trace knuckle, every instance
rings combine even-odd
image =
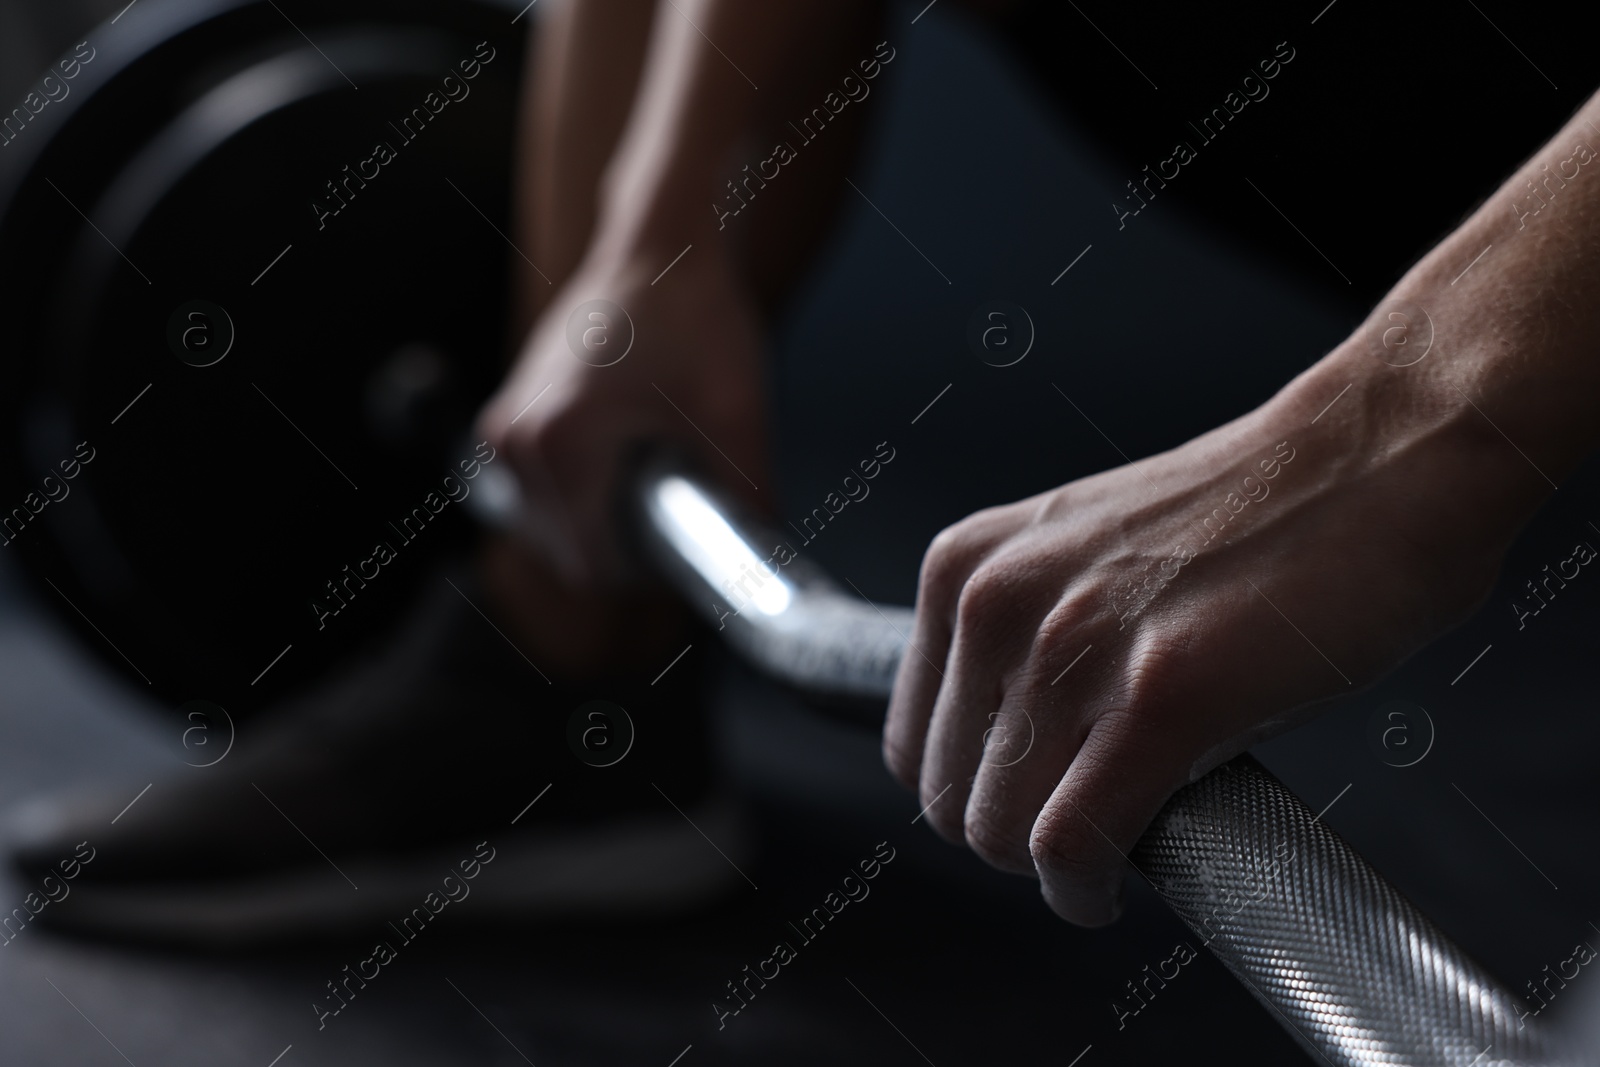
[[[919,598],[947,604],[969,579],[973,572],[996,547],[1004,542],[1016,525],[1016,505],[1007,505],[979,511],[944,529],[935,536],[925,553],[919,578]]]
[[[478,431],[485,441],[493,447],[497,453],[514,454],[520,447],[526,431],[512,420],[518,407],[512,394],[507,391],[501,393],[478,420]]]
[[[924,557],[919,583],[921,595],[918,599],[925,599],[931,596],[938,597],[961,580],[960,569],[965,552],[964,541],[958,524],[944,529],[934,537]]]
[[[1094,832],[1088,828],[1085,820],[1074,812],[1070,818],[1057,815],[1042,815],[1029,833],[1028,852],[1037,870],[1047,870],[1071,880],[1087,880],[1093,875],[1100,852],[1091,838]]]
[[[1011,583],[1000,569],[992,566],[985,566],[972,573],[963,585],[957,601],[956,617],[958,630],[984,629],[991,625],[1005,608],[1011,596]]]
[[[993,513],[996,509],[988,509],[973,514],[941,530],[931,542],[924,558],[923,575],[925,582],[933,582],[936,588],[954,588],[965,579],[992,539]]]
[[[1137,715],[1169,706],[1176,691],[1181,688],[1183,669],[1180,652],[1167,642],[1144,642],[1130,653],[1124,671],[1122,701],[1127,711]]]
[[[1040,624],[1034,638],[1031,650],[1031,658],[1039,673],[1053,677],[1079,655],[1092,639],[1085,632],[1094,618],[1089,606],[1080,599],[1068,597],[1064,599],[1051,610]]]
[[[917,789],[921,760],[920,753],[912,754],[897,737],[886,731],[881,746],[882,755],[885,765],[893,777],[905,788],[912,790]]]
[[[1026,862],[1031,853],[1025,834],[1019,834],[1014,827],[1008,827],[991,814],[969,811],[965,817],[963,830],[966,843],[974,853],[993,866],[1010,869]]]
[[[511,430],[508,419],[498,416],[498,410],[479,420],[476,427],[478,435],[498,453],[507,452],[511,434]]]

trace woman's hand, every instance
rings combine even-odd
[[[532,538],[571,584],[590,587],[616,584],[626,572],[615,534],[619,468],[633,444],[656,440],[682,443],[733,488],[753,493],[765,480],[765,426],[759,327],[753,303],[740,286],[724,242],[706,238],[673,262],[670,253],[592,251],[535,325],[512,372],[480,416],[480,433],[509,457],[524,490]]]
[[[1039,875],[1047,901],[1061,916],[1088,926],[1114,919],[1125,857],[1171,792],[1237,752],[1304,716],[1310,704],[1373,680],[1473,608],[1488,593],[1510,540],[1550,490],[1599,444],[1600,306],[1592,297],[1600,272],[1600,178],[1588,140],[1600,121],[1600,94],[1463,225],[1415,265],[1354,335],[1256,411],[1167,453],[971,517],[940,534],[924,559],[911,651],[903,659],[883,738],[886,762],[902,783],[919,789],[933,827],[1004,869]],[[1551,172],[1567,175],[1560,198],[1547,202],[1528,191]]]
[[[1488,592],[1520,512],[1492,491],[1497,482],[1530,483],[1534,475],[1468,404],[1419,404],[1439,386],[1424,369],[1397,370],[1370,358],[1365,346],[1375,323],[1261,409],[1176,449],[1006,506],[980,512],[940,533],[923,560],[912,647],[902,662],[885,729],[884,756],[896,778],[918,791],[934,829],[1002,869],[1039,876],[1048,904],[1069,921],[1094,926],[1114,919],[1127,854],[1171,792],[1249,745],[1300,720],[1309,704],[1370,682],[1466,613]],[[1356,384],[1327,415],[1317,414],[1354,377]]]

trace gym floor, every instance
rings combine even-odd
[[[289,944],[247,955],[197,955],[77,941],[27,929],[0,950],[0,1058],[9,1065],[425,1064],[654,1065],[719,1063],[954,1064],[1004,1061],[1097,1064],[1301,1062],[1279,1024],[1204,952],[1120,1028],[1112,1003],[1192,936],[1139,882],[1118,925],[1089,933],[1055,921],[1028,882],[996,873],[913,822],[918,805],[882,772],[875,735],[813,713],[728,661],[718,693],[722,764],[760,831],[751,889],[673,923],[514,929],[474,927],[468,907],[416,945],[320,1033],[309,1005],[370,938]],[[847,511],[812,550],[871,596],[909,603],[920,550],[939,527],[967,512],[1119,461],[1102,439],[1040,385],[1063,375],[1106,434],[1136,456],[1190,436],[1255,401],[1338,339],[1360,312],[1250,264],[1160,212],[1082,269],[1071,292],[1044,284],[1083,246],[1071,220],[1116,186],[968,28],[936,10],[920,23],[857,184],[951,276],[958,299],[867,204],[856,203],[773,344],[782,503],[800,515],[830,490],[836,475],[887,437],[903,456],[879,483],[880,504]],[[1502,609],[1447,636],[1384,683],[1262,751],[1262,757],[1446,929],[1516,988],[1594,931],[1600,862],[1584,842],[1595,808],[1591,591],[1577,589],[1540,637],[1481,664],[1457,687],[1448,680],[1505,629]],[[170,724],[92,650],[78,646],[11,573],[0,575],[0,806],[82,783],[126,782],[130,799],[147,783],[182,771]],[[720,1031],[711,1002],[881,841],[897,851],[871,890]],[[995,295],[1050,304],[1072,335],[1041,338],[1055,364],[1027,363],[1003,387],[957,343],[967,311]],[[123,5],[0,2],[1,87],[15,95],[73,34]],[[1402,770],[1381,763],[1365,740],[1373,709],[1396,697],[1428,704],[1439,737],[1429,760]],[[1211,407],[1195,405],[1185,376],[1212,359],[1257,359]],[[1542,518],[1508,567],[1511,574],[1584,514],[1582,484],[1565,511]],[[1228,338],[1291,335],[1304,339],[1286,366],[1232,351]],[[1187,356],[1152,373],[1134,353],[1181,351]],[[913,427],[907,421],[952,379],[962,385]],[[4,910],[28,890],[0,875]],[[1025,247],[995,247],[993,233],[1026,234]]]
[[[760,826],[760,860],[746,871],[756,886],[701,914],[667,924],[509,930],[474,927],[469,905],[422,937],[320,1033],[310,1006],[326,980],[369,949],[361,930],[342,943],[305,943],[242,956],[197,956],[74,941],[27,928],[0,953],[0,1043],[7,1064],[108,1064],[120,1062],[264,1067],[292,1044],[282,1064],[516,1064],[560,1065],[667,1064],[691,1043],[695,1063],[919,1063],[918,1049],[936,1064],[995,1062],[997,1050],[1019,1060],[1095,1047],[1099,1063],[1146,1063],[1181,1046],[1276,1060],[1297,1055],[1276,1026],[1209,956],[1192,962],[1172,995],[1117,1034],[1110,999],[1189,935],[1152,897],[1137,895],[1127,920],[1112,930],[1087,934],[1055,921],[1026,882],[1000,878],[910,823],[917,805],[880,774],[874,737],[853,727],[833,725],[732,671],[724,690],[726,753]],[[126,781],[130,799],[149,781],[181,770],[165,724],[9,588],[0,627],[2,802],[87,782]],[[771,952],[771,944],[833,889],[842,875],[886,840],[896,852],[863,899],[850,907],[719,1033],[710,1002],[727,997],[724,984]],[[21,898],[26,888],[0,879],[0,899]]]

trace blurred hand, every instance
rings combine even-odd
[[[723,242],[713,238],[696,242],[676,264],[670,255],[592,253],[556,295],[532,330],[510,375],[479,417],[480,432],[510,459],[527,497],[529,536],[569,584],[588,587],[617,585],[626,577],[615,528],[620,466],[636,443],[647,441],[681,442],[732,488],[752,493],[766,478],[760,327],[753,303],[742,289]],[[595,298],[610,301],[626,314],[620,319],[607,309],[590,314],[582,306]],[[568,321],[577,312],[576,329]]]
[[[911,649],[902,661],[885,728],[885,761],[902,784],[918,789],[932,827],[1004,870],[1038,875],[1049,906],[1070,921],[1095,926],[1116,918],[1126,855],[1172,791],[1250,745],[1305,718],[1306,705],[1376,678],[1487,595],[1514,524],[1501,521],[1481,489],[1501,476],[1529,481],[1532,473],[1472,414],[1400,400],[1363,353],[1330,355],[1335,374],[1308,372],[1264,408],[1172,451],[969,517],[937,536],[923,561]],[[1358,373],[1366,377],[1331,415],[1311,424],[1319,408]]]

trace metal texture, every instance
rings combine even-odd
[[[1345,1067],[1504,1067],[1598,1062],[1594,1057],[1557,1052],[1550,1036],[1520,1001],[1466,955],[1276,778],[1249,756],[1238,757],[1175,793],[1129,857],[1135,867],[1201,939],[1318,1061]],[[803,559],[781,560],[768,548],[784,542],[681,466],[662,459],[645,468],[635,487],[646,549],[676,586],[758,669],[823,696],[887,697],[910,634],[911,611],[845,595],[826,575]]]
[[[1468,957],[1286,787],[1252,758],[1245,755],[1213,771],[1173,795],[1132,853],[1131,861],[1194,932],[1315,1057],[1332,1064],[1473,1067],[1593,1062],[1556,1053],[1550,1037],[1516,997]]]
[[[912,611],[902,607],[877,605],[842,589],[816,565],[790,551],[777,551],[788,539],[760,529],[716,490],[666,461],[648,467],[638,486],[647,553],[691,603],[749,661],[767,674],[816,696],[880,702],[888,697],[911,631]]]

